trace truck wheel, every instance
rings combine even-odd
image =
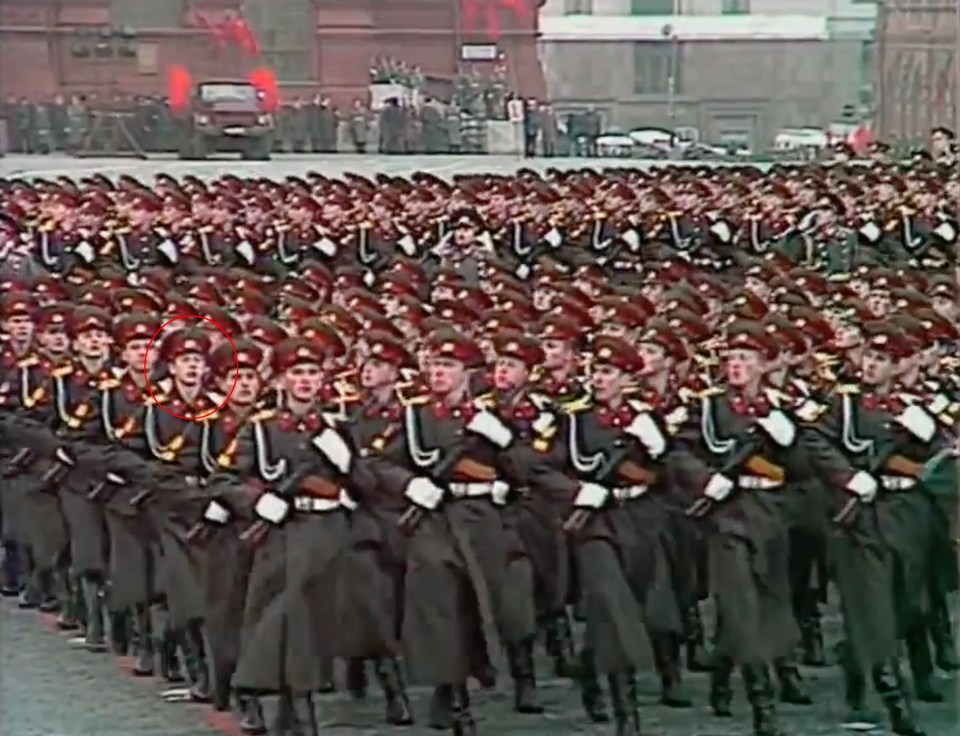
[[[271,157],[270,150],[270,139],[265,137],[251,139],[245,142],[242,151],[242,158],[245,160],[268,161]]]
[[[193,160],[195,153],[195,142],[193,137],[186,137],[180,141],[178,148],[178,157],[182,160]]]
[[[207,137],[201,135],[197,135],[194,141],[194,158],[197,160],[206,160],[208,153],[208,142]]]

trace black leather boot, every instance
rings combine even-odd
[[[0,567],[0,597],[15,597],[19,595],[21,587],[20,553],[16,542],[9,540],[4,540],[2,544],[3,550],[3,561]]]
[[[58,609],[59,613],[56,624],[58,629],[64,631],[71,631],[79,629],[81,624],[80,618],[81,614],[74,585],[68,573],[60,570],[56,575],[59,583],[58,597],[59,601]]]
[[[632,672],[626,672],[608,675],[608,680],[614,717],[616,736],[640,736],[640,726],[637,694],[635,677]]]
[[[534,640],[530,638],[521,642],[506,645],[511,675],[514,685],[514,710],[519,713],[528,714],[541,714],[544,710],[537,697],[533,650]]]
[[[133,674],[140,677],[148,677],[153,676],[155,669],[154,657],[155,649],[148,607],[144,604],[136,606],[135,615],[135,659]]]
[[[603,691],[601,687],[594,663],[592,653],[585,649],[581,651],[578,682],[581,692],[581,699],[585,712],[592,723],[608,723],[609,719]]]
[[[878,724],[871,718],[866,709],[866,676],[857,663],[852,661],[852,656],[843,656],[840,662],[844,680],[845,699],[848,710],[844,724],[853,729],[860,730],[866,730],[868,726],[876,728]]]
[[[231,707],[231,684],[233,669],[232,665],[221,663],[211,665],[211,701],[214,709],[220,712],[228,712]]]
[[[814,667],[825,667],[827,664],[824,649],[820,612],[817,608],[808,618],[801,623],[801,639],[802,663],[807,666]]]
[[[367,696],[368,680],[366,670],[366,660],[361,657],[352,657],[347,660],[346,675],[346,687],[351,696],[355,699],[363,699]]]
[[[787,657],[781,657],[774,660],[774,666],[780,686],[780,700],[785,703],[797,705],[811,705],[813,701],[803,688],[799,671],[796,664]]]
[[[574,647],[570,617],[565,609],[553,615],[547,625],[547,649],[554,661],[554,672],[557,677],[569,678],[574,679],[577,674],[578,663]]]
[[[922,702],[938,703],[944,701],[944,696],[936,687],[934,683],[934,670],[927,635],[927,627],[922,624],[912,627],[905,637],[908,656],[913,682],[915,697]]]
[[[915,725],[903,683],[899,668],[899,663],[895,658],[884,663],[874,666],[872,670],[872,677],[875,688],[888,711],[891,723],[891,730],[900,736],[925,736],[924,732]]]
[[[388,724],[395,725],[411,725],[414,721],[399,660],[393,657],[384,657],[374,660],[374,670],[385,696],[386,702],[386,712],[385,719]]]
[[[126,656],[130,651],[131,644],[130,639],[130,618],[129,611],[125,610],[119,611],[111,611],[109,614],[109,638],[111,650],[115,656]]]
[[[188,624],[184,644],[185,656],[187,660],[186,667],[191,684],[190,691],[190,698],[195,702],[207,703],[212,701],[210,666],[206,656],[206,649],[202,623],[198,621],[192,621]]]
[[[686,667],[689,672],[705,672],[710,670],[711,666],[710,656],[705,646],[705,633],[699,605],[695,603],[688,609],[686,619]]]
[[[722,717],[732,717],[731,707],[733,698],[733,692],[731,682],[734,666],[733,660],[728,657],[716,657],[710,675],[709,704],[715,716]]]
[[[940,599],[934,601],[929,620],[929,629],[931,638],[935,651],[935,661],[937,668],[945,672],[952,672],[960,670],[960,661],[957,654],[957,649],[952,630],[948,607],[944,600]]]
[[[454,727],[454,718],[452,702],[453,698],[453,685],[442,685],[435,688],[432,696],[430,705],[429,726],[434,729],[441,730],[448,730]]]
[[[80,581],[82,595],[85,612],[86,626],[84,645],[90,652],[106,652],[106,645],[104,626],[104,613],[103,600],[101,594],[101,587],[96,579],[85,575]]]
[[[242,732],[246,734],[257,735],[267,733],[267,728],[265,722],[263,711],[259,698],[250,695],[238,696],[238,701],[242,716],[239,726]]]
[[[451,708],[453,716],[453,736],[477,736],[476,724],[471,710],[468,689],[465,683],[452,687],[451,694]]]
[[[753,709],[753,724],[755,736],[783,736],[783,732],[779,728],[775,706],[775,695],[769,669],[765,664],[751,664],[742,666],[741,670],[746,688],[748,699]]]
[[[683,691],[680,669],[680,642],[679,637],[671,633],[650,633],[650,639],[654,662],[661,681],[661,693],[660,702],[668,707],[681,708],[690,707],[692,703]]]
[[[184,682],[185,678],[181,667],[181,663],[178,651],[179,645],[179,636],[174,630],[168,627],[161,635],[158,648],[159,654],[159,673],[168,683],[175,684]]]
[[[332,657],[321,661],[321,683],[318,692],[324,694],[335,692],[334,673],[334,663]]]

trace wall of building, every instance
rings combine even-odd
[[[819,15],[844,18],[874,18],[876,14],[876,4],[855,0],[546,0],[542,13],[550,16],[577,13],[587,13],[595,15],[627,15],[635,13],[664,14],[715,15],[744,12],[759,15]]]
[[[549,96],[559,109],[576,109],[590,103],[602,111],[607,129],[628,130],[643,126],[695,126],[704,140],[716,142],[731,137],[748,137],[755,149],[767,146],[782,127],[824,126],[840,118],[845,107],[859,102],[864,84],[869,82],[868,54],[877,8],[844,0],[752,0],[748,3],[717,0],[550,0],[543,6],[541,53]],[[681,15],[649,15],[646,11],[680,11]],[[672,94],[669,83],[671,64],[677,69]]]
[[[923,0],[915,4],[887,4],[882,8],[878,26],[877,71],[875,88],[877,96],[877,126],[880,136],[890,139],[924,141],[933,126],[944,125],[960,130],[960,15],[960,2],[956,0]]]
[[[717,142],[734,132],[746,132],[754,147],[762,147],[772,140],[779,128],[798,126],[822,126],[836,117],[837,112],[855,92],[855,84],[838,85],[833,69],[851,66],[860,53],[857,42],[781,41],[716,41],[680,44],[677,53],[676,91],[672,101],[668,92],[669,61],[650,61],[650,57],[667,55],[670,44],[641,47],[632,42],[608,42],[604,41],[546,45],[542,51],[550,97],[559,110],[593,105],[602,112],[607,129],[627,130],[649,126],[666,127],[686,125],[698,127],[704,140]],[[609,69],[624,69],[624,74],[610,74]]]

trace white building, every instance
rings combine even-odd
[[[640,126],[691,126],[699,128],[703,139],[712,142],[735,139],[763,148],[783,126],[824,126],[842,115],[845,107],[864,103],[863,90],[869,86],[873,29],[877,18],[874,3],[854,0],[547,0],[540,12],[541,56],[549,95],[560,112],[592,105],[602,111],[608,128],[625,130]]]

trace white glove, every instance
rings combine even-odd
[[[504,481],[500,480],[493,481],[491,493],[493,503],[500,506],[505,505],[511,489],[510,485]]]
[[[260,496],[257,501],[254,510],[258,517],[273,524],[280,524],[289,514],[290,510],[290,506],[289,502],[271,492],[267,492]]]
[[[352,453],[350,448],[339,432],[331,427],[326,427],[321,433],[313,438],[312,445],[323,454],[329,462],[343,474],[349,473],[352,457]]]
[[[735,486],[734,481],[724,475],[716,472],[709,480],[703,491],[704,496],[716,502],[720,502],[726,499],[732,492]]]
[[[513,439],[513,435],[511,431],[500,419],[490,412],[482,411],[476,414],[466,426],[466,430],[484,437],[503,450],[509,446]]]
[[[230,517],[230,513],[228,509],[215,500],[211,500],[204,511],[203,516],[204,520],[214,524],[221,525],[226,524]]]
[[[937,426],[935,418],[928,413],[924,408],[917,404],[913,404],[905,409],[896,418],[896,422],[908,431],[914,436],[924,442],[929,442],[936,435]]]
[[[408,484],[405,490],[404,494],[406,498],[416,505],[429,510],[435,510],[439,505],[443,498],[444,490],[431,481],[429,478],[421,477],[414,477]]]
[[[796,437],[796,427],[792,420],[782,411],[778,409],[773,409],[767,416],[759,418],[757,422],[767,435],[776,443],[780,446],[786,448],[792,445]]]
[[[871,503],[875,498],[877,494],[878,484],[877,480],[869,473],[865,471],[857,471],[845,486],[847,490],[857,496],[865,503]]]
[[[643,445],[651,458],[656,459],[665,452],[667,444],[666,439],[657,424],[649,414],[645,412],[637,415],[632,422],[626,429],[626,433],[638,439]]]
[[[589,482],[583,482],[574,500],[574,506],[577,508],[592,509],[599,509],[603,507],[608,499],[611,491],[603,485]]]

